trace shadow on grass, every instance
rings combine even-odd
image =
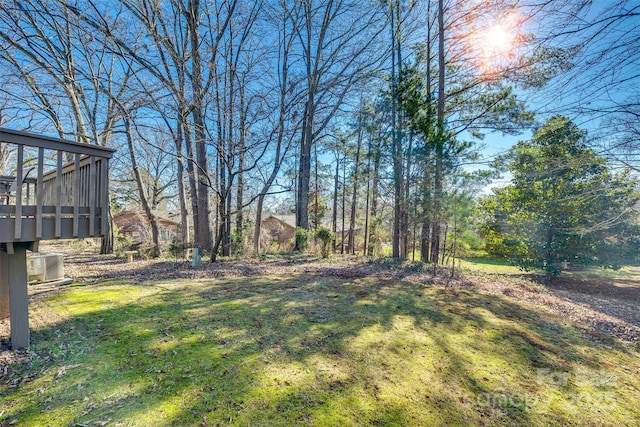
[[[581,307],[587,307],[598,314],[595,319],[586,319],[593,323],[597,323],[596,332],[600,339],[611,340],[606,335],[616,336],[628,341],[637,342],[640,331],[640,313],[637,308],[640,303],[640,277],[627,278],[623,276],[619,277],[608,277],[604,275],[574,274],[563,274],[550,278],[540,275],[530,274],[524,277],[543,286],[557,297],[571,301],[579,311]],[[618,319],[614,322],[609,318]],[[589,313],[583,313],[585,317]]]
[[[332,425],[539,424],[575,422],[575,413],[558,404],[537,412],[523,396],[549,394],[570,396],[570,384],[538,383],[537,371],[564,373],[575,368],[574,363],[588,353],[587,365],[598,367],[601,356],[593,344],[579,338],[573,329],[530,309],[497,297],[464,291],[427,288],[391,280],[322,278],[294,275],[283,277],[217,279],[197,282],[106,283],[69,289],[51,301],[79,313],[60,325],[32,332],[33,352],[38,356],[16,367],[0,382],[2,408],[0,423],[102,425]],[[512,399],[503,403],[495,398],[505,395]],[[588,411],[582,414],[578,420],[590,420]],[[634,411],[631,404],[622,403],[625,410]]]
[[[626,278],[611,278],[595,276],[579,275],[561,275],[551,279],[546,286],[553,290],[563,290],[601,297],[617,299],[625,302],[640,303],[640,277]]]

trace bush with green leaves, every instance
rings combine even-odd
[[[308,230],[297,226],[295,233],[295,248],[301,252],[305,251],[309,245],[309,235]]]
[[[315,238],[320,241],[321,254],[322,258],[327,258],[329,254],[330,245],[335,235],[326,227],[321,227],[316,230],[315,234]]]
[[[170,243],[168,249],[170,256],[175,259],[182,257],[184,253],[185,248],[183,244],[177,240],[178,239],[174,237]]]

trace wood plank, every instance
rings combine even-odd
[[[103,158],[101,161],[101,169],[102,175],[101,186],[100,190],[102,195],[101,211],[102,221],[102,225],[100,235],[105,236],[109,231],[109,206],[110,208],[109,199],[109,182],[108,169],[109,159]]]
[[[0,320],[5,319],[10,317],[9,298],[9,291],[8,260],[8,254],[4,251],[0,250]]]
[[[8,143],[27,145],[33,147],[37,147],[66,152],[110,158],[116,150],[110,148],[51,137],[13,130],[4,128],[0,128],[0,141]]]
[[[75,182],[73,190],[74,194],[74,224],[73,233],[74,237],[78,237],[78,220],[80,201],[80,188],[81,184],[80,169],[80,154],[75,154],[75,165],[74,174]]]
[[[61,216],[61,209],[62,187],[62,162],[63,152],[58,150],[57,155],[57,168],[56,191],[56,212],[55,237],[58,238],[61,236],[61,226],[60,222]]]
[[[26,259],[26,247],[22,245],[16,245],[14,248],[14,253],[8,255],[9,296],[10,312],[11,345],[13,350],[29,348],[30,343],[29,319],[28,310],[27,270]]]
[[[36,217],[38,212],[38,206],[26,205],[22,207],[23,220],[26,217]],[[15,212],[15,205],[0,205],[0,215],[7,215],[14,216]],[[43,216],[56,214],[57,207],[53,205],[42,205],[40,208]],[[72,215],[74,212],[74,206],[60,206],[61,215]],[[78,210],[79,216],[88,216],[90,212],[89,206],[79,206]],[[0,222],[4,219],[0,217]]]
[[[13,242],[13,230],[15,218],[9,218],[0,220],[0,243],[4,243],[7,247],[7,251],[12,250],[14,244],[27,243],[35,242],[35,218],[23,218],[22,225],[22,242]],[[56,221],[54,216],[46,216],[42,218],[43,224],[42,240],[69,239],[73,238],[73,219],[71,216],[67,218],[61,218],[60,221]],[[84,216],[79,218],[79,223],[78,238],[92,237],[89,227],[89,216]],[[56,226],[60,226],[60,237],[55,237],[55,230]]]
[[[15,181],[16,186],[15,195],[15,229],[14,240],[21,240],[21,233],[22,227],[21,223],[22,215],[22,182],[23,176],[24,154],[24,145],[17,145],[17,169]]]
[[[90,224],[90,235],[95,235],[95,222],[96,210],[95,212],[96,204],[96,193],[97,189],[96,168],[95,157],[91,156],[89,165],[90,181],[90,195],[89,193],[90,198],[89,202],[90,214],[89,218]]]
[[[38,239],[42,238],[42,218],[43,210],[42,212],[43,198],[43,182],[44,160],[44,151],[45,149],[41,147],[38,151],[37,183],[36,186],[37,195],[36,199],[36,238]]]

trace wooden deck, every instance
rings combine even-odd
[[[101,237],[108,229],[109,160],[115,150],[91,145],[0,128],[1,164],[6,166],[0,177],[0,318],[10,317],[12,348],[24,348],[29,346],[28,310],[26,274],[26,250],[37,251],[38,241],[65,238]]]

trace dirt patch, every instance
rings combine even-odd
[[[615,299],[623,302],[636,303],[640,303],[640,271],[638,271],[638,278],[622,279],[604,279],[600,277],[592,276],[559,276],[553,279],[548,283],[548,287],[553,290],[572,292],[587,295],[591,295],[598,298]]]
[[[581,329],[587,337],[593,341],[598,342],[605,340],[609,337],[613,337],[629,342],[640,343],[640,312],[636,301],[627,301],[614,294],[604,294],[582,293],[579,285],[568,279],[548,285],[532,285],[531,277],[513,278],[507,279],[496,276],[491,280],[482,279],[473,281],[472,287],[493,293],[506,295],[519,301],[525,301],[548,310],[555,314],[572,321]]]
[[[561,276],[554,278],[547,283],[547,289],[560,299],[571,302],[573,308],[572,312],[581,314],[581,321],[590,325],[596,330],[631,341],[640,342],[638,331],[640,327],[640,270],[636,268],[630,270],[636,277],[620,279],[607,279],[595,276]]]

